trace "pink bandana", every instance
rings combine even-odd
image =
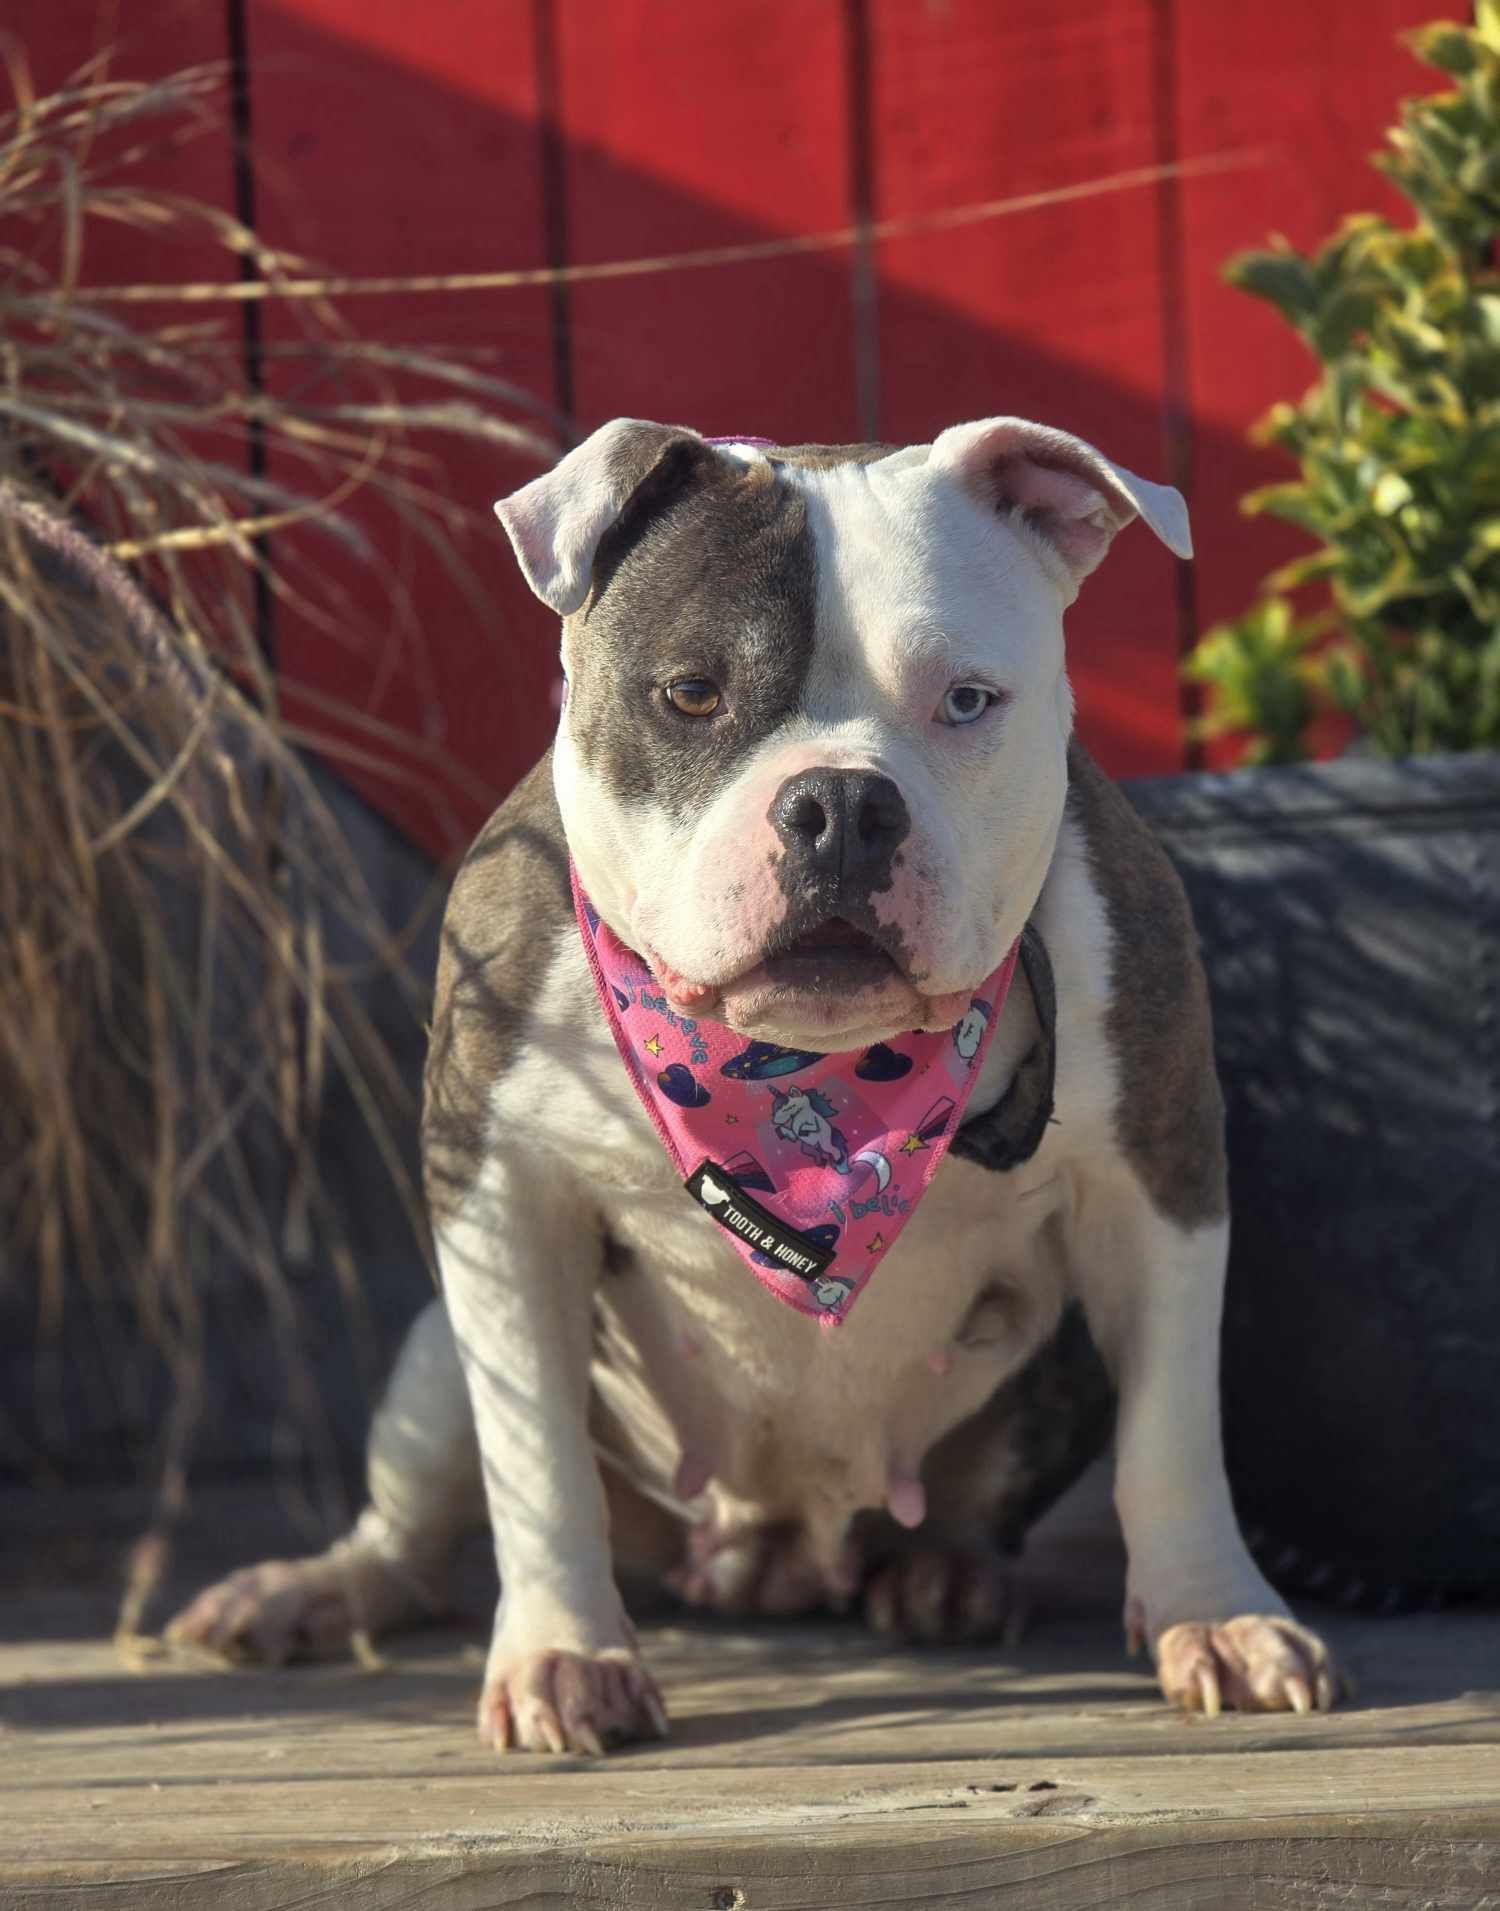
[[[598,996],[632,1084],[691,1194],[717,1222],[762,1284],[785,1303],[830,1325],[841,1321],[905,1225],[947,1151],[978,1076],[1011,984],[1019,943],[1013,947],[953,1029],[939,1034],[911,1032],[858,1052],[825,1054],[748,1040],[717,1023],[678,1016],[642,958],[617,939],[589,904],[573,872],[574,904]]]

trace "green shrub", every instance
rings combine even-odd
[[[1473,28],[1440,21],[1409,36],[1408,45],[1456,81],[1455,90],[1405,103],[1378,164],[1416,207],[1417,223],[1403,230],[1374,215],[1355,215],[1312,257],[1281,242],[1229,262],[1228,280],[1275,305],[1313,350],[1323,371],[1298,404],[1279,403],[1257,428],[1257,436],[1292,453],[1301,475],[1249,494],[1241,508],[1283,517],[1320,539],[1318,548],[1268,577],[1262,599],[1247,615],[1208,631],[1188,658],[1187,673],[1208,689],[1199,734],[1243,738],[1252,761],[1286,762],[1306,756],[1310,723],[1329,709],[1346,712],[1376,749],[1389,756],[1500,746],[1500,191],[1500,0],[1479,0]],[[1288,593],[1315,582],[1327,585],[1332,616],[1301,616]]]

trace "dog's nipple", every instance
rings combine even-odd
[[[913,1530],[922,1524],[926,1515],[925,1492],[921,1482],[918,1478],[893,1471],[889,1477],[886,1495],[886,1505],[892,1517],[903,1527]]]
[[[704,1491],[713,1473],[713,1463],[706,1455],[696,1452],[683,1452],[673,1480],[673,1491],[676,1497],[684,1501],[693,1501]]]

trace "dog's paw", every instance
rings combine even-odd
[[[897,1554],[877,1565],[866,1580],[863,1592],[863,1617],[870,1630],[888,1637],[938,1644],[967,1644],[996,1638],[1017,1639],[1024,1622],[1024,1612],[1017,1587],[1004,1561],[996,1555],[931,1549],[915,1549]]]
[[[1180,1623],[1163,1632],[1156,1643],[1157,1678],[1167,1699],[1187,1711],[1216,1716],[1225,1704],[1243,1711],[1290,1711],[1300,1714],[1331,1709],[1340,1692],[1341,1678],[1327,1648],[1315,1634],[1289,1617],[1249,1615],[1210,1624]]]
[[[292,1660],[332,1657],[347,1649],[356,1633],[372,1635],[423,1609],[425,1602],[413,1583],[389,1562],[356,1546],[343,1544],[317,1556],[295,1561],[268,1561],[241,1570],[204,1590],[170,1622],[165,1635],[170,1643],[192,1646],[233,1662],[280,1665]]]
[[[668,1736],[668,1722],[660,1691],[633,1651],[621,1647],[593,1653],[562,1650],[523,1653],[490,1668],[478,1703],[478,1731],[483,1742],[495,1749],[600,1756],[613,1745],[640,1738]]]
[[[723,1534],[705,1525],[690,1533],[686,1560],[665,1575],[664,1585],[690,1606],[728,1616],[751,1617],[790,1617],[841,1604],[839,1587],[830,1585],[826,1574],[812,1556],[800,1526],[790,1522],[747,1527]]]

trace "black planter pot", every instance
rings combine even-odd
[[[1237,1504],[1264,1566],[1281,1585],[1363,1605],[1500,1591],[1500,780],[1500,755],[1480,754],[1391,763],[1366,761],[1137,782],[1127,793],[1173,855],[1193,903],[1212,988],[1219,1062],[1228,1104],[1233,1236],[1223,1355],[1227,1452]]]

